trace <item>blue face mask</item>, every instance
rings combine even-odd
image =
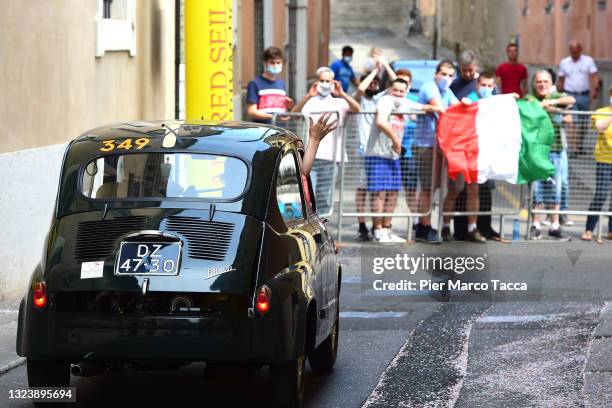
[[[441,77],[438,83],[437,82],[438,87],[441,92],[444,92],[450,87],[451,79],[447,77],[443,76],[444,77]]]
[[[266,65],[266,71],[271,74],[276,75],[280,74],[282,70],[282,65]]]
[[[352,56],[344,56],[343,59],[346,63],[350,63],[352,60]]]
[[[481,87],[483,88],[480,88],[479,92],[478,92],[481,98],[487,98],[493,96],[493,88]]]

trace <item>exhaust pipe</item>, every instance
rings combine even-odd
[[[103,367],[97,364],[88,363],[83,361],[72,365],[70,371],[71,374],[75,376],[86,377],[90,377],[95,376],[99,374],[103,371]]]

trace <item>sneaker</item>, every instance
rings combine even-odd
[[[563,234],[560,228],[559,228],[552,230],[551,228],[548,232],[548,235],[552,238],[563,241],[568,241],[571,239],[564,234]]]
[[[560,220],[560,224],[564,226],[573,226],[575,225],[573,221],[569,219],[567,215],[563,214],[561,214],[559,220]]]
[[[502,239],[500,234],[493,229],[491,228],[490,228],[486,231],[481,232],[481,235],[488,240],[501,241]]]
[[[434,229],[429,225],[425,226],[421,225],[417,230],[415,235],[416,241],[422,242],[433,243],[441,243],[440,239],[438,236],[438,231]]]
[[[593,239],[593,235],[592,231],[585,230],[581,236],[581,239],[585,241],[590,241]],[[608,235],[610,239],[610,234],[608,234]]]
[[[468,232],[468,240],[475,243],[486,243],[487,239],[482,236],[478,230],[479,229],[475,229],[470,232]]]
[[[531,240],[540,240],[541,238],[541,230],[532,225],[530,229],[530,234]]]
[[[377,240],[378,242],[383,243],[393,243],[392,239],[390,235],[390,230],[387,228],[381,228],[376,230],[378,233],[379,238]]]
[[[406,242],[406,239],[403,238],[394,233],[392,229],[389,228],[387,233],[389,238],[391,242],[396,243],[402,243]]]
[[[372,235],[374,240],[378,242],[380,242],[383,237],[383,230],[382,228],[378,228],[376,229],[372,229]]]
[[[548,216],[547,218],[541,221],[540,222],[541,225],[546,226],[550,226],[551,224],[550,218]]]
[[[363,229],[360,228],[358,232],[357,240],[360,241],[369,241],[372,239],[369,233],[367,228]]]
[[[443,227],[441,231],[442,240],[445,241],[453,241],[451,231],[449,227]]]

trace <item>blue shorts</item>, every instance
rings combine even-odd
[[[365,163],[367,182],[367,190],[371,192],[388,191],[399,191],[401,188],[401,168],[399,159],[391,159],[373,156],[365,156]]]

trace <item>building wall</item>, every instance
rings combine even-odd
[[[554,0],[548,13],[546,8],[551,3],[547,0],[516,0],[518,15],[518,29],[521,40],[521,54],[524,61],[530,64],[545,65],[558,64],[560,60],[568,55],[567,45],[568,41],[574,38],[582,42],[585,53],[592,56],[597,60],[612,60],[612,45],[609,30],[612,25],[612,1],[605,2],[605,9],[600,9],[598,0],[582,0],[578,1]],[[551,29],[550,35],[543,35],[545,27]],[[569,3],[569,7],[563,7]]]
[[[486,68],[493,67],[505,59],[505,47],[510,39],[517,34],[516,6],[514,2],[506,0],[440,0],[442,13],[441,26],[442,46],[454,50],[456,54],[467,49],[475,51],[479,57],[481,67]],[[419,5],[421,13],[424,35],[433,39],[435,28],[436,0],[420,0]]]
[[[96,57],[96,29],[97,1],[65,0],[51,4],[43,0],[3,0],[0,17],[0,121],[5,124],[0,129],[0,224],[4,227],[0,239],[0,256],[4,261],[0,273],[0,305],[11,304],[22,295],[30,275],[42,254],[43,242],[48,230],[53,210],[63,153],[67,142],[89,129],[105,123],[127,120],[172,118],[174,114],[174,0],[135,1],[136,53],[131,57],[128,51],[107,51],[103,57]]]
[[[66,0],[50,6],[46,1],[3,0],[0,16],[0,57],[4,63],[0,66],[0,120],[11,125],[0,128],[0,153],[66,142],[88,129],[107,122],[138,118],[142,119],[172,117],[174,92],[172,86],[174,74],[173,60],[174,6],[172,0],[136,1],[137,52],[132,58],[127,51],[107,52],[103,57],[95,58],[96,30],[97,1]]]

